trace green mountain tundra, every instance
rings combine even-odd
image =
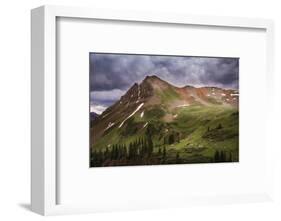
[[[239,112],[238,108],[239,100],[239,95],[237,90],[217,88],[218,87],[203,87],[197,88],[192,86],[178,87],[172,85],[156,76],[148,76],[139,84],[135,83],[120,100],[105,110],[102,114],[90,119],[91,123],[90,134],[90,167],[111,166],[147,165],[170,164],[206,163],[225,162],[239,162]]]

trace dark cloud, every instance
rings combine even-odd
[[[121,95],[123,93],[136,82],[140,82],[148,75],[156,75],[165,80],[179,87],[187,85],[200,86],[214,86],[226,88],[231,88],[238,89],[239,58],[221,58],[199,57],[158,56],[114,54],[90,53],[90,77],[91,99],[98,102],[103,105],[116,101]]]

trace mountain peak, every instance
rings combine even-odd
[[[157,80],[164,81],[158,77],[159,76],[153,75],[147,75],[143,81],[156,80]]]
[[[147,84],[147,83],[151,85],[171,85],[168,82],[155,75],[147,75],[143,81],[142,80],[142,84],[145,83],[143,84]]]
[[[173,86],[166,81],[162,79],[155,75],[149,75],[147,76],[146,76],[144,80],[143,80],[141,84],[144,85],[151,85],[149,86],[153,89],[157,89],[160,90],[165,89],[169,87],[175,87]]]

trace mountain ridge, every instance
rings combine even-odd
[[[114,128],[120,129],[127,126],[126,125],[135,114],[140,118],[141,114],[144,115],[148,114],[154,110],[157,110],[155,115],[162,113],[158,120],[169,123],[173,122],[174,118],[181,109],[196,106],[229,108],[238,109],[239,95],[236,90],[228,89],[224,89],[216,87],[202,87],[198,88],[187,85],[183,87],[177,87],[163,80],[156,75],[147,76],[140,84],[134,83],[122,97],[114,104],[106,109],[102,114],[95,118],[92,130],[91,145],[95,144],[100,137],[102,137]],[[143,122],[141,126],[143,127],[147,122]]]
[[[108,108],[100,115],[91,122],[90,135],[90,140],[91,166],[131,165],[160,164],[185,163],[232,162],[237,162],[239,159],[239,143],[238,139],[239,133],[239,90],[225,89],[217,87],[196,87],[188,85],[181,87],[177,87],[162,79],[154,75],[144,77],[141,83],[134,83],[120,99]]]

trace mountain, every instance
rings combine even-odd
[[[191,163],[194,154],[188,154],[183,151],[191,151],[191,148],[198,148],[202,147],[206,148],[200,155],[204,156],[210,154],[215,154],[217,150],[226,149],[231,150],[231,154],[234,162],[238,160],[238,113],[239,95],[237,90],[219,88],[217,87],[195,87],[191,86],[177,87],[165,81],[154,75],[146,77],[140,84],[135,83],[117,102],[108,108],[100,115],[95,120],[91,128],[91,151],[102,151],[117,144],[128,145],[135,140],[147,137],[152,140],[154,147],[162,148],[167,147],[169,153],[173,153],[179,149],[181,154],[190,155],[189,159]],[[201,158],[195,162],[209,162],[210,158]],[[188,159],[185,163],[189,163]]]
[[[90,120],[93,121],[98,118],[99,114],[98,114],[94,112],[90,112]]]

